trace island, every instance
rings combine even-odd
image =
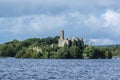
[[[7,42],[3,44],[0,44],[0,57],[7,57],[24,58],[31,58],[48,59],[111,59],[113,55],[111,49],[111,47],[107,48],[109,47],[98,46],[86,45],[83,39],[84,38],[76,38],[72,39],[68,38],[64,38],[64,30],[62,30],[61,32],[60,30],[60,34],[59,36],[43,38],[39,39],[41,38],[32,38],[21,41],[16,40],[16,39],[12,41]]]

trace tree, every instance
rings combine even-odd
[[[23,56],[26,52],[26,48],[23,47],[16,55],[15,57],[18,58],[23,58]]]
[[[69,49],[71,57],[75,59],[83,58],[82,55],[82,50],[80,50],[80,48],[76,46],[71,46],[73,47],[69,47],[71,48]]]
[[[93,55],[95,52],[95,48],[92,46],[87,46],[89,47],[85,47],[84,50],[83,54],[84,58],[93,58],[94,56]]]
[[[60,48],[57,52],[57,58],[62,59],[67,59],[71,58],[71,55],[69,53],[69,49],[67,47],[64,47]]]
[[[88,57],[94,59],[99,59],[99,58],[103,59],[112,58],[112,54],[110,50],[107,49],[102,47],[97,47],[89,46],[84,49],[84,54],[83,52],[84,57]]]
[[[50,58],[53,59],[57,58],[57,52],[53,51],[51,51],[50,54]]]

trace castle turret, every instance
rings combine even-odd
[[[60,39],[63,40],[64,40],[64,30],[60,31]]]
[[[64,30],[63,30],[61,31],[60,32],[60,39],[58,41],[58,45],[59,47],[63,47],[65,44],[69,45],[69,40],[68,39],[64,39]]]
[[[60,32],[60,39],[58,39],[58,47],[63,47],[65,44],[69,46],[71,43],[71,42],[75,42],[80,43],[80,40],[83,45],[84,45],[83,39],[76,38],[72,39],[68,38],[64,38],[64,30],[63,30],[61,31]]]

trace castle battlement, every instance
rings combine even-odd
[[[71,42],[78,41],[83,41],[83,38],[80,38],[82,39],[75,37],[77,38],[71,38],[73,39],[69,38],[64,38],[64,30],[63,30],[61,31],[60,32],[60,39],[58,41],[58,45],[59,47],[63,47],[66,43],[68,46],[71,40]]]

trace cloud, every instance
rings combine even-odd
[[[7,18],[2,18],[0,19],[0,23],[2,30],[5,30],[10,32],[15,35],[23,34],[36,33],[36,34],[39,33],[47,31],[54,29],[56,29],[64,26],[66,23],[64,19],[64,16],[58,16],[48,15],[40,14],[42,15],[38,15],[24,16],[19,17]]]
[[[103,14],[103,16],[105,20],[105,27],[112,27],[113,26],[114,27],[118,27],[120,24],[120,19],[119,21],[120,17],[120,12],[118,11],[109,10],[107,11],[105,12],[107,13]]]
[[[88,38],[113,38],[113,35],[116,36],[115,39],[120,34],[119,29],[119,13],[114,11],[107,10],[106,12],[99,15],[91,14],[84,14],[79,11],[75,11],[66,12],[59,14],[56,15],[52,14],[46,14],[32,15],[13,17],[1,17],[0,20],[1,31],[6,32],[10,32],[12,34],[17,36],[22,35],[31,35],[43,33],[53,31],[58,31],[62,29],[67,30],[65,31],[69,30],[70,33],[66,35],[79,36],[84,36]],[[116,30],[118,30],[117,34],[116,31]],[[112,20],[111,18],[112,15]],[[112,21],[113,20],[115,21]],[[113,22],[115,23],[112,23]]]
[[[83,27],[79,25],[84,25],[84,21],[87,19],[87,16],[82,14],[81,13],[77,11],[78,12],[67,12],[56,15],[50,14],[46,14],[32,15],[15,17],[1,17],[0,19],[0,23],[2,30],[5,29],[13,34],[18,35],[18,34],[29,33],[39,33],[51,30],[61,29],[76,28],[76,29],[79,28],[84,28],[84,26]]]
[[[117,11],[113,10],[109,9],[111,10],[108,10],[102,15],[104,24],[104,26],[107,30],[108,32],[114,36],[118,37],[120,34],[120,30],[119,32],[120,28],[120,12],[118,9]]]
[[[12,38],[15,38],[19,36],[22,40],[24,35],[26,37],[24,38],[33,37],[35,34],[37,37],[41,37],[40,33],[48,36],[53,32],[53,33],[58,35],[59,31],[63,28],[66,32],[66,36],[67,35],[71,37],[75,36],[82,37],[88,39],[94,39],[95,42],[99,44],[103,40],[105,44],[117,42],[115,41],[119,40],[120,30],[119,32],[120,28],[119,26],[120,24],[119,18],[120,20],[120,13],[119,9],[120,5],[119,6],[119,1],[113,0],[90,0],[92,1],[84,0],[38,0],[10,0],[12,1],[4,0],[0,0],[0,12],[1,10],[0,17],[0,34],[5,34],[5,33],[9,34],[9,36],[16,36]],[[8,36],[4,36],[7,37],[9,37]]]
[[[49,13],[56,14],[61,14],[62,12],[77,11],[82,11],[80,12],[85,13],[87,14],[91,12],[92,13],[99,13],[97,12],[101,13],[101,11],[107,8],[118,8],[120,7],[119,2],[120,1],[112,0],[89,0],[91,1],[85,0],[33,0],[35,1],[31,0],[9,0],[11,1],[7,0],[0,0],[0,9],[1,11],[0,16],[8,17],[13,16],[13,17],[16,16],[21,16],[25,15],[38,14],[44,13],[45,14]]]
[[[90,39],[90,41],[91,41],[93,45],[110,45],[115,44],[116,41],[106,38],[102,39]]]

